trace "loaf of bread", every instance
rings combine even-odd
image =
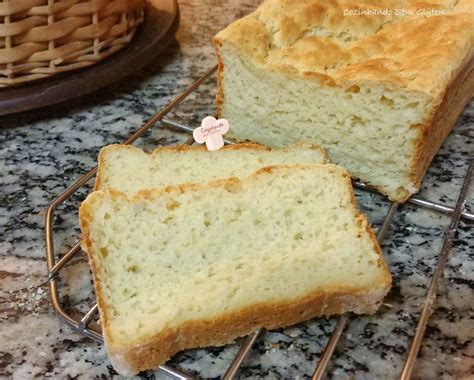
[[[297,144],[284,148],[268,149],[256,144],[236,144],[226,146],[218,151],[212,152],[203,147],[190,146],[168,147],[159,147],[149,154],[138,148],[128,145],[110,145],[103,148],[99,155],[95,190],[114,189],[129,194],[133,194],[143,189],[151,189],[187,183],[200,183],[232,177],[245,177],[264,167],[273,165],[298,163],[302,164],[311,163],[321,164],[326,163],[326,155],[324,150],[318,146],[307,144]]]
[[[132,197],[114,190],[94,191],[80,207],[80,218],[83,235],[82,246],[87,252],[91,263],[106,347],[114,367],[120,374],[129,375],[160,365],[177,352],[186,348],[226,344],[261,327],[270,329],[294,324],[318,316],[350,312],[374,314],[390,286],[391,278],[373,233],[365,217],[358,212],[353,196],[350,177],[346,171],[333,165],[294,165],[264,168],[248,178],[220,180],[209,184],[185,185],[158,190],[141,192]]]
[[[318,0],[265,0],[255,12],[235,22],[219,33],[214,40],[219,62],[217,104],[218,116],[229,120],[231,127],[228,135],[238,140],[248,140],[270,146],[281,146],[303,140],[322,145],[327,150],[330,161],[342,165],[355,177],[376,188],[393,200],[402,202],[419,189],[422,177],[441,144],[450,132],[463,108],[472,97],[474,89],[473,59],[472,54],[474,21],[472,0],[444,1],[355,0],[346,2]]]

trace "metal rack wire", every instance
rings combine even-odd
[[[433,311],[434,302],[439,281],[442,276],[460,219],[474,220],[474,214],[466,211],[463,207],[467,194],[468,187],[472,179],[473,164],[472,159],[464,179],[461,191],[455,206],[451,207],[414,196],[407,201],[413,205],[433,211],[451,215],[451,222],[444,238],[443,246],[438,256],[438,263],[430,282],[416,331],[400,378],[406,380],[410,378],[414,365],[425,331],[429,317]],[[100,332],[91,326],[91,322],[97,315],[98,308],[96,304],[81,318],[77,318],[68,313],[64,308],[59,293],[59,283],[58,279],[61,269],[70,262],[73,257],[81,251],[79,241],[59,259],[54,249],[54,240],[53,221],[56,209],[93,178],[97,170],[96,166],[74,183],[62,194],[52,202],[47,211],[45,229],[47,265],[48,266],[49,284],[52,306],[62,319],[74,329],[88,337],[100,342],[104,342]],[[129,144],[133,143],[151,128],[157,125],[164,126],[183,132],[192,132],[193,128],[163,117],[173,110],[205,81],[215,73],[217,66],[215,66],[162,109],[151,117],[145,124],[128,138],[124,143]],[[314,380],[320,380],[325,373],[333,353],[342,334],[349,321],[349,315],[341,315],[336,324],[312,376]],[[235,377],[243,361],[264,329],[259,329],[246,338],[239,351],[223,376],[223,379],[231,379]],[[390,226],[399,206],[397,202],[393,202],[390,207],[377,234],[378,241],[382,242],[386,233]],[[158,370],[176,379],[194,379],[191,375],[167,365],[162,365]],[[368,191],[373,191],[362,183],[354,183],[355,187]],[[191,136],[185,144],[191,144],[193,140]],[[232,144],[230,140],[225,143]]]

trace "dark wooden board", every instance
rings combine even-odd
[[[38,108],[63,102],[87,94],[111,84],[152,62],[164,49],[172,39],[177,29],[179,22],[179,13],[177,0],[148,0],[146,9],[145,20],[130,43],[124,48],[100,62],[89,67],[74,71],[64,73],[45,79],[24,84],[17,87],[9,87],[0,89],[0,116]]]

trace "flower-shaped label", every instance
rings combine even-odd
[[[213,151],[220,149],[224,145],[224,141],[222,136],[229,130],[229,123],[226,119],[222,119],[216,120],[213,116],[208,116],[203,119],[201,123],[201,127],[197,128],[193,131],[193,136],[196,142],[201,144],[205,142],[208,150]]]

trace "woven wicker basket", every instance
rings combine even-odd
[[[138,25],[144,20],[144,0],[0,0],[0,88],[51,76],[58,73],[83,67],[94,64],[123,47],[132,39]]]

